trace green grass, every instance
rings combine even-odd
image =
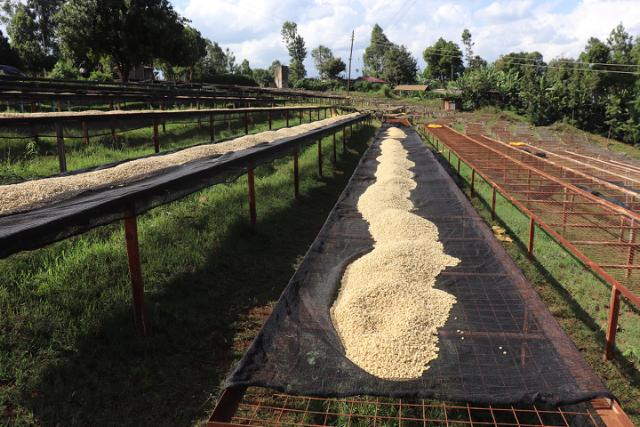
[[[205,189],[180,201],[153,210],[138,219],[149,334],[145,339],[135,334],[122,224],[111,224],[36,251],[21,253],[0,261],[0,405],[0,424],[17,425],[90,426],[191,425],[209,416],[226,373],[248,345],[319,230],[373,134],[373,127],[357,131],[345,155],[340,154],[335,173],[330,172],[331,143],[323,143],[325,179],[317,178],[317,149],[312,145],[300,155],[302,200],[293,201],[292,164],[290,157],[256,169],[256,184],[258,223],[254,230],[249,224],[246,179]]]
[[[526,247],[528,243],[529,219],[499,194],[496,203],[496,221],[492,221],[490,209],[491,187],[479,178],[475,186],[477,196],[471,199],[475,208],[489,225],[499,225],[506,228],[515,243],[503,243],[507,251],[516,262],[542,298],[554,316],[579,349],[589,364],[618,398],[626,412],[630,415],[636,424],[640,424],[640,317],[638,310],[626,303],[622,304],[619,330],[617,334],[615,361],[602,361],[611,288],[593,274],[542,230],[536,227],[534,245],[534,259],[528,258]],[[468,196],[471,169],[461,161],[461,186]],[[457,156],[451,152],[451,164],[455,167],[457,163]],[[446,163],[447,152],[445,147],[444,155],[440,158],[442,163]]]
[[[109,128],[96,131],[101,135],[90,138],[90,144],[86,145],[81,138],[65,138],[67,169],[71,171],[154,154],[152,139],[152,128],[147,127],[126,132],[117,132],[117,142],[114,142]],[[59,173],[59,165],[56,141],[51,130],[42,130],[44,136],[35,141],[31,138],[14,138],[14,134],[2,135],[4,139],[0,139],[0,184],[10,184],[26,180],[51,176]],[[161,151],[180,149],[209,141],[208,122],[203,120],[201,128],[195,123],[167,123],[165,132],[160,128],[159,137]],[[216,123],[215,141],[236,136],[244,135],[244,125],[241,119],[234,119],[228,124]],[[255,123],[250,123],[249,132],[256,133],[268,130],[267,118],[266,114],[254,115]],[[274,117],[273,130],[285,127],[286,120]],[[78,129],[65,129],[65,134],[80,136],[82,132]],[[297,115],[290,120],[291,127],[300,124]],[[308,112],[304,117],[304,122],[309,122]],[[317,117],[314,113],[312,117],[314,121]]]

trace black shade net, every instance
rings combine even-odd
[[[380,152],[378,139],[364,156],[337,204],[256,339],[225,383],[227,387],[261,386],[291,394],[324,397],[367,395],[412,398],[428,398],[484,404],[569,404],[611,394],[587,364],[517,267],[495,238],[491,231],[415,132],[408,130],[408,138],[402,141],[415,165],[413,169],[417,186],[410,195],[417,214],[436,224],[446,253],[460,259],[461,263],[442,272],[437,278],[436,287],[457,297],[447,322],[439,331],[439,354],[419,379],[401,381],[384,380],[370,375],[349,360],[331,322],[330,309],[338,293],[343,271],[354,259],[374,249],[366,222],[356,209],[358,198],[374,180]]]
[[[0,216],[0,258],[8,256],[19,251],[35,249],[62,239],[85,232],[95,227],[107,224],[128,216],[141,214],[152,208],[174,201],[214,184],[230,181],[245,173],[248,169],[290,154],[296,149],[315,142],[354,124],[367,120],[369,116],[365,113],[355,117],[347,118],[297,136],[285,138],[272,143],[264,143],[251,148],[214,157],[207,157],[165,169],[159,174],[142,179],[123,186],[104,187],[82,193],[72,198],[50,204],[44,207],[23,212]],[[76,171],[60,176],[80,173]]]

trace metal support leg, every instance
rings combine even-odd
[[[249,200],[250,220],[252,225],[255,226],[257,218],[256,207],[255,190],[254,175],[254,171],[253,166],[250,166],[247,172],[248,182],[248,194]]]
[[[60,172],[67,172],[66,156],[64,140],[63,129],[62,125],[56,122],[55,126],[57,143],[57,147],[59,162],[59,166]]]
[[[323,178],[322,161],[322,139],[320,138],[317,143],[318,149],[318,173],[319,177]]]
[[[299,150],[297,146],[294,150],[293,155],[293,164],[294,186],[294,195],[295,199],[299,199]]]
[[[155,154],[160,152],[159,138],[158,129],[158,121],[154,119],[153,130],[153,140]]]
[[[146,328],[144,302],[144,287],[141,268],[139,248],[137,228],[137,220],[135,215],[131,215],[124,218],[124,224],[127,249],[129,270],[132,287],[133,304],[134,312],[134,319],[140,334],[144,336],[147,332]]]
[[[609,311],[608,322],[608,326],[606,335],[605,354],[604,356],[605,360],[611,360],[614,355],[615,343],[620,307],[620,291],[614,286],[612,289]]]

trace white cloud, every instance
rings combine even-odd
[[[407,46],[423,67],[422,51],[440,37],[460,43],[460,36],[464,28],[469,28],[475,42],[475,53],[494,61],[500,54],[515,51],[541,51],[547,60],[560,56],[576,57],[591,36],[605,39],[612,28],[621,22],[632,35],[640,37],[640,9],[638,0],[465,0],[449,1],[427,0],[213,0],[174,0],[177,10],[207,37],[234,51],[239,62],[246,57],[253,67],[266,67],[276,58],[287,63],[288,56],[280,37],[280,28],[285,19],[297,22],[309,52],[319,44],[327,45],[344,60],[348,59],[351,30],[356,30],[353,69],[362,69],[362,53],[368,44],[372,26],[376,23],[380,24],[391,41]],[[310,55],[305,64],[310,74],[316,75]]]

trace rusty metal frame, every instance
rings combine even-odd
[[[576,407],[559,406],[552,408],[535,406],[483,405],[437,401],[421,399],[395,399],[363,396],[344,398],[325,398],[289,395],[258,388],[228,388],[223,391],[206,426],[215,427],[273,425],[312,426],[348,425],[447,426],[515,426],[519,427],[548,426],[598,426],[603,424],[608,427],[633,427],[631,421],[615,400],[600,398]]]
[[[533,254],[535,225],[541,228],[567,250],[611,286],[612,290],[606,339],[605,358],[610,360],[614,355],[615,337],[620,305],[620,296],[624,296],[633,305],[640,308],[640,297],[635,289],[630,289],[627,285],[634,285],[630,274],[639,264],[633,264],[635,248],[634,242],[637,214],[596,196],[572,184],[510,156],[509,153],[462,134],[449,127],[434,129],[425,127],[428,138],[438,151],[447,148],[471,168],[473,177],[477,173],[490,186],[497,191],[530,219],[528,253]],[[600,259],[593,259],[599,247],[607,247],[606,256],[611,257],[617,253],[612,250],[611,236],[619,237],[620,247],[626,248],[627,252],[618,251],[627,258],[617,263],[607,263]],[[580,239],[568,233],[571,228],[591,231],[602,238],[596,239]],[[549,205],[563,206],[563,223],[551,222]],[[526,171],[528,192],[513,188],[513,174],[520,173],[516,180],[522,180]],[[590,211],[575,214],[572,205],[591,206],[595,215],[591,216]],[[567,221],[568,216],[583,222],[571,223]],[[624,277],[616,277],[619,270],[625,271]],[[546,190],[542,191],[530,189],[538,187]],[[499,162],[506,167],[495,167]]]

